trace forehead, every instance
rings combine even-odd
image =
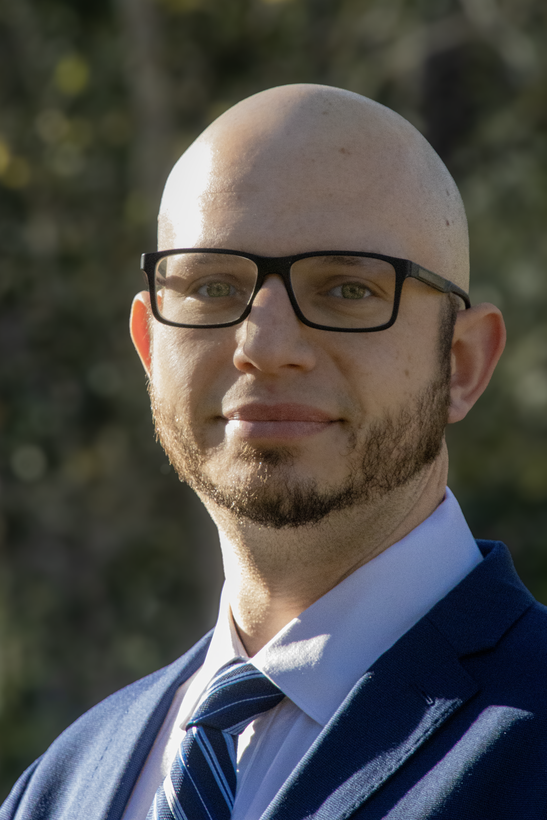
[[[367,250],[412,257],[417,255],[420,238],[394,196],[397,188],[382,179],[380,174],[362,176],[358,183],[353,169],[335,156],[327,157],[315,156],[315,162],[283,163],[279,171],[269,165],[247,169],[244,174],[231,174],[232,168],[210,166],[203,175],[199,184],[186,185],[184,169],[180,175],[180,184],[172,189],[168,206],[162,209],[163,230],[161,236],[167,247],[226,247],[269,255],[285,255],[312,250],[332,249]]]
[[[177,163],[166,185],[160,216],[160,247],[223,247],[276,256],[316,250],[358,250],[378,252],[406,258],[454,279],[450,256],[458,239],[453,221],[454,192],[449,185],[441,193],[427,169],[427,143],[407,124],[401,129],[399,119],[355,123],[355,118],[334,117],[318,111],[298,121],[298,111],[292,111],[290,116],[263,117],[258,125],[251,115],[228,119],[228,123],[206,132]]]

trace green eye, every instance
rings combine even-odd
[[[198,292],[202,295],[213,298],[226,297],[233,295],[234,288],[230,284],[223,282],[213,282],[203,285]]]
[[[336,287],[332,289],[331,293],[340,298],[347,300],[360,300],[365,298],[371,294],[371,290],[363,284],[355,282],[349,282]]]

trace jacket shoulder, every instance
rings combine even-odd
[[[125,805],[132,788],[166,715],[176,690],[202,665],[212,633],[208,633],[200,642],[173,663],[117,691],[85,713],[59,736],[44,754],[21,777],[0,810],[0,820],[35,820],[39,818],[74,817],[102,818],[116,815],[111,813],[117,803]]]

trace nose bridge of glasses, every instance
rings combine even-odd
[[[257,267],[257,279],[254,292],[252,299],[253,303],[266,282],[272,277],[278,277],[282,282],[286,292],[292,305],[293,300],[292,287],[290,281],[290,273],[292,257],[255,257],[254,260]]]

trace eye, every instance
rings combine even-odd
[[[214,298],[233,296],[236,292],[234,287],[228,283],[219,281],[215,282],[213,281],[205,284],[200,287],[197,292],[199,295]]]
[[[329,292],[330,295],[347,300],[360,300],[372,295],[371,291],[364,283],[356,282],[347,282],[332,288]]]

